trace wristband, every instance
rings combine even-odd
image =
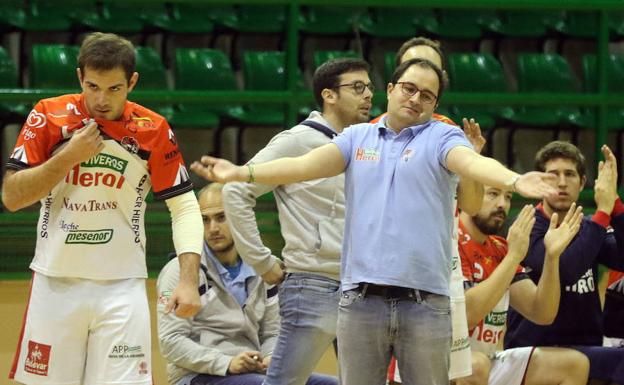
[[[506,185],[511,191],[515,193],[516,191],[516,184],[519,179],[520,179],[521,175],[517,174],[508,181]]]
[[[249,174],[247,183],[253,183],[255,182],[254,173],[253,175],[254,170],[254,166],[252,163],[248,163],[250,164],[247,164],[248,172]]]

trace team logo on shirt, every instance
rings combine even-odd
[[[402,160],[405,162],[406,162],[414,155],[414,151],[411,149],[406,149],[403,154],[402,156]]]
[[[49,362],[51,350],[51,346],[35,342],[36,341],[28,340],[28,353],[26,357],[24,370],[29,373],[42,376],[47,376],[48,374]]]
[[[120,143],[124,149],[125,149],[129,152],[135,154],[137,154],[139,150],[139,145],[138,141],[134,138],[132,137],[126,136],[124,137],[123,137]]]
[[[378,150],[369,148],[357,148],[356,153],[355,160],[358,161],[379,161],[380,159],[380,153]]]
[[[37,112],[34,108],[29,114],[26,121],[26,125],[35,128],[40,128],[46,125],[46,117],[44,114]]]

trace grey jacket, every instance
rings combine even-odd
[[[340,258],[344,228],[344,173],[335,177],[308,181],[286,185],[266,185],[255,183],[228,183],[223,190],[224,207],[239,254],[260,275],[266,273],[278,260],[263,243],[260,237],[253,209],[256,203],[256,198],[272,190],[276,199],[282,235],[286,243],[282,253],[287,272],[304,272],[318,274],[336,280],[340,279]],[[284,157],[297,157],[325,144],[330,143],[331,139],[322,133],[308,126],[299,125],[281,132],[271,139],[267,146],[257,153],[250,162],[261,163]],[[313,111],[308,118],[327,127],[332,128],[319,112]]]
[[[157,283],[158,296],[157,309],[158,334],[161,352],[168,362],[167,367],[168,380],[170,384],[175,384],[184,377],[193,373],[199,373],[225,376],[232,357],[244,351],[260,351],[264,357],[271,354],[277,339],[279,322],[277,287],[266,285],[257,275],[247,281],[248,297],[243,307],[239,305],[234,296],[226,290],[214,266],[203,254],[199,281],[199,290],[203,307],[197,315],[191,319],[182,319],[171,313],[165,315],[164,310],[168,298],[172,293],[179,280],[179,263],[177,258],[168,262],[159,275]]]

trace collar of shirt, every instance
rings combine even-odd
[[[430,119],[430,120],[422,124],[407,127],[403,129],[398,133],[397,133],[392,129],[388,127],[386,122],[387,120],[387,113],[375,124],[377,126],[380,135],[383,136],[387,133],[397,136],[401,135],[404,132],[411,132],[411,135],[415,136],[419,132],[429,127],[434,121]]]
[[[315,110],[311,112],[306,120],[311,120],[321,124],[326,127],[330,129],[336,133],[339,133],[323,116],[321,112]]]
[[[241,259],[241,264],[240,271],[238,275],[235,279],[231,279],[228,271],[222,264],[215,255],[213,251],[209,248],[206,242],[204,242],[204,253],[206,257],[213,265],[217,270],[217,272],[221,279],[222,283],[226,286],[230,286],[230,284],[242,283],[246,282],[247,278],[255,276],[255,273],[253,269],[243,261]]]

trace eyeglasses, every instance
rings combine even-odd
[[[365,83],[361,81],[356,81],[352,83],[340,84],[334,87],[334,88],[345,87],[350,87],[358,94],[363,94],[366,88],[368,88],[371,93],[374,92],[374,85],[371,83]]]
[[[432,104],[436,101],[438,96],[429,91],[420,89],[414,84],[410,82],[399,82],[395,83],[401,85],[401,89],[405,96],[410,98],[417,94],[415,93],[420,93],[420,101],[424,104]]]

